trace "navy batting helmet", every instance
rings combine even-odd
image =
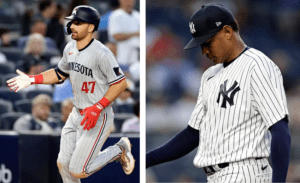
[[[72,24],[72,21],[76,21],[90,23],[95,25],[94,31],[96,31],[98,28],[100,21],[100,15],[98,11],[94,8],[90,6],[82,5],[75,7],[73,11],[71,16],[65,17],[65,19],[71,20],[67,25],[65,29],[65,33],[69,35],[70,34],[72,33],[70,28]]]

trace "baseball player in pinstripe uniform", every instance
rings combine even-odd
[[[184,49],[189,49],[201,45],[202,53],[215,63],[215,66],[210,67],[202,76],[198,99],[187,128],[183,130],[164,145],[147,153],[146,158],[146,164],[147,168],[158,164],[176,159],[185,155],[198,146],[198,150],[194,160],[194,165],[199,168],[203,168],[207,176],[207,180],[214,183],[221,182],[285,182],[288,169],[290,144],[291,140],[288,125],[288,112],[282,76],[280,70],[268,57],[258,50],[246,46],[240,37],[238,24],[231,12],[221,4],[209,4],[202,7],[191,16],[189,24],[193,38]],[[267,159],[271,154],[272,169]]]
[[[130,175],[133,170],[135,161],[131,153],[131,145],[128,138],[124,137],[116,144],[100,151],[112,129],[114,115],[111,104],[117,98],[120,93],[126,89],[127,85],[124,74],[118,65],[113,55],[108,48],[92,37],[92,33],[97,30],[100,20],[100,15],[94,8],[87,6],[79,6],[73,9],[72,15],[65,18],[70,20],[66,28],[66,32],[71,35],[74,40],[68,43],[64,50],[63,56],[56,69],[51,69],[38,75],[28,76],[17,69],[18,76],[7,81],[9,87],[17,92],[31,84],[53,84],[61,82],[68,77],[70,77],[74,96],[74,107],[62,131],[61,138],[60,150],[57,161],[58,167],[64,183],[79,183],[81,178],[85,178],[92,174],[114,160],[119,160],[125,173]]]

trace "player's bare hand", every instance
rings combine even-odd
[[[102,110],[104,109],[102,105],[98,103],[97,103],[90,107],[86,107],[81,113],[81,115],[85,115],[81,123],[81,126],[85,125],[83,129],[88,131],[93,128],[96,124]]]
[[[17,74],[18,74],[20,75],[6,81],[7,82],[7,86],[10,87],[10,90],[15,90],[13,91],[17,92],[24,88],[27,88],[31,83],[30,77],[24,73],[19,70],[16,70]]]

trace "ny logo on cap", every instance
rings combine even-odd
[[[219,26],[221,25],[221,22],[216,22],[216,25]]]
[[[195,32],[196,32],[194,23],[192,22],[189,23],[190,31],[193,35]]]

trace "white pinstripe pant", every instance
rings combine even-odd
[[[229,163],[229,166],[224,168],[217,172],[212,175],[208,176],[207,179],[209,183],[263,183],[272,183],[272,169],[268,162],[267,158],[259,159],[261,160],[256,160],[253,158],[237,162],[231,163]]]
[[[84,116],[81,116],[78,110],[74,107],[62,131],[61,137],[60,150],[57,161],[62,178],[64,183],[80,183],[80,179],[74,177],[71,173],[75,174],[79,174],[83,172],[87,174],[91,174],[98,170],[104,166],[108,163],[114,160],[121,152],[120,148],[116,145],[108,147],[104,151],[100,151],[103,145],[111,131],[113,123],[113,117],[108,115],[106,113],[102,113],[97,122],[96,126],[92,129],[88,131],[82,129],[84,128],[80,124]]]

